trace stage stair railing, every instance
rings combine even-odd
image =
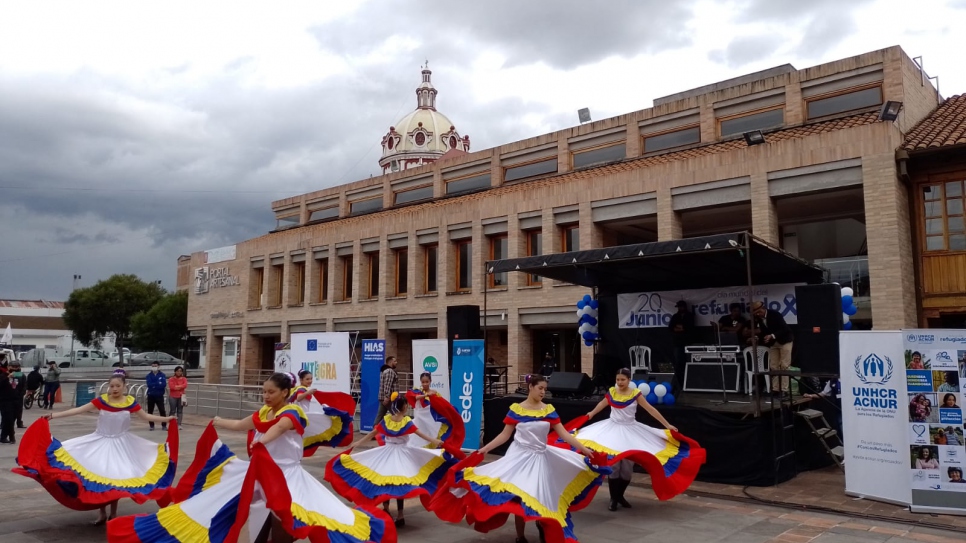
[[[834,462],[844,471],[844,447],[841,438],[836,430],[831,428],[827,420],[822,412],[814,409],[804,409],[795,413],[805,421],[813,435],[817,438]],[[834,438],[838,441],[838,445],[830,446],[828,440]]]

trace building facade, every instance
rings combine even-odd
[[[5,346],[17,352],[25,352],[35,348],[55,350],[66,347],[69,349],[71,334],[63,320],[64,302],[41,300],[0,300],[0,336],[9,324],[13,338],[12,344]]]
[[[221,380],[224,337],[239,337],[240,380],[248,370],[271,367],[274,344],[302,331],[346,331],[384,339],[406,369],[412,339],[446,338],[446,307],[460,305],[485,305],[488,355],[510,366],[510,381],[537,368],[548,351],[562,369],[592,372],[592,352],[577,341],[574,304],[587,290],[523,274],[485,275],[484,261],[744,230],[830,270],[830,280],[853,286],[861,312],[852,319],[857,327],[889,329],[917,325],[916,262],[913,250],[909,185],[901,180],[896,155],[908,132],[935,109],[940,98],[918,65],[897,46],[801,70],[786,65],[654,100],[650,108],[471,153],[454,153],[424,165],[271,203],[279,223],[272,233],[217,251],[179,258],[179,287],[189,289],[189,329],[206,342],[208,380]],[[888,101],[903,104],[894,120],[880,119]]]

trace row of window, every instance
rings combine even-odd
[[[922,197],[925,243],[925,251],[966,251],[966,213],[964,213],[964,196],[966,189],[962,180],[955,180],[942,183],[927,185],[922,188]]]
[[[329,302],[329,286],[330,258],[314,259],[313,276],[314,286],[307,281],[308,271],[305,261],[292,263],[288,305],[303,305],[307,300],[313,303]],[[269,300],[264,299],[265,276],[266,268],[253,268],[249,304],[251,308],[283,306],[284,265],[270,265]],[[456,292],[468,292],[472,291],[473,249],[472,240],[453,241],[454,262],[453,283]],[[439,289],[439,245],[421,245],[421,259],[422,269],[420,294],[436,294]],[[362,276],[365,280],[361,294],[361,299],[378,299],[380,292],[380,251],[364,252]],[[409,292],[409,249],[402,248],[392,250],[393,277],[392,297],[405,297]],[[355,262],[352,255],[337,256],[335,262],[339,274],[335,301],[351,301],[354,292],[353,275]],[[509,243],[507,234],[487,236],[489,247],[489,260],[507,259],[509,255]],[[567,225],[560,228],[562,252],[579,251],[579,229],[577,225]],[[527,256],[537,256],[543,254],[542,230],[537,229],[525,231]],[[507,272],[488,275],[488,288],[499,289],[508,287]],[[537,275],[527,275],[527,286],[542,286],[542,278]]]
[[[807,98],[805,102],[806,119],[812,121],[882,105],[883,100],[881,84],[877,84],[849,89],[844,91]],[[719,137],[728,138],[751,131],[778,128],[784,124],[784,103],[764,109],[717,119]],[[670,151],[701,143],[701,131],[698,123],[666,131],[642,136],[643,154],[649,154]],[[579,169],[623,160],[626,156],[626,142],[622,140],[587,149],[574,151],[571,155],[572,169]],[[557,156],[553,156],[522,164],[504,168],[504,182],[531,180],[558,172]],[[445,195],[457,195],[484,190],[491,187],[491,175],[488,171],[446,181]],[[392,205],[400,205],[433,199],[433,185],[427,185],[394,192]],[[350,202],[349,217],[376,212],[384,208],[383,196]],[[337,219],[339,215],[338,205],[319,210],[311,211],[309,222]],[[295,215],[277,218],[277,230],[299,225],[299,215]]]

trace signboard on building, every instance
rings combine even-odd
[[[228,261],[236,260],[236,248],[235,244],[230,246],[227,246],[205,251],[205,264],[213,264]]]
[[[755,286],[751,293],[747,287],[733,287],[672,291],[630,293],[618,294],[617,299],[619,318],[619,327],[623,329],[636,328],[654,328],[667,327],[672,315],[676,312],[676,302],[683,300],[688,304],[689,310],[693,313],[696,326],[711,326],[711,322],[717,322],[720,317],[728,314],[730,303],[740,303],[744,307],[743,312],[749,314],[751,301],[763,300],[769,309],[773,309],[781,313],[788,324],[797,324],[797,310],[795,290],[795,284],[776,284],[772,285]]]
[[[210,289],[237,286],[241,284],[239,276],[232,274],[229,267],[212,267],[206,266],[195,269],[194,278],[194,293],[198,295],[209,293]]]
[[[275,343],[275,360],[274,364],[275,372],[286,373],[298,373],[293,368],[291,357],[291,352],[290,343]]]
[[[484,377],[483,340],[453,340],[453,370],[452,375],[451,402],[460,414],[465,426],[466,435],[464,439],[463,448],[469,450],[477,450],[480,446],[480,436],[482,429],[482,412]]]
[[[313,387],[320,391],[350,393],[351,377],[349,338],[349,333],[296,333],[291,335],[291,348],[292,372],[297,373],[302,370],[310,371],[313,375]]]
[[[840,373],[847,494],[902,504],[910,503],[907,406],[908,406],[901,331],[874,332],[864,331],[842,331],[840,335]]]
[[[374,340],[362,339],[361,373],[360,420],[360,430],[366,432],[373,430],[375,419],[379,410],[379,392],[381,369],[385,362],[385,340],[378,339]]]
[[[450,400],[450,380],[449,373],[448,340],[416,340],[412,340],[413,366],[413,387],[418,389],[420,374],[425,373],[430,373],[432,377],[431,388],[436,391],[446,400]]]
[[[915,512],[963,514],[966,510],[966,443],[963,433],[964,425],[962,387],[966,380],[966,330],[919,329],[902,331],[904,355],[897,361],[905,370],[908,395],[902,397],[908,443],[908,448],[904,450],[907,478],[911,486],[911,510]]]

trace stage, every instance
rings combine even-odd
[[[704,482],[740,485],[769,486],[789,480],[800,471],[821,468],[833,463],[804,423],[791,413],[786,402],[783,407],[778,401],[762,400],[759,417],[754,416],[753,397],[737,394],[728,394],[729,403],[721,403],[722,393],[684,393],[674,406],[656,405],[657,410],[683,434],[697,441],[707,452],[707,461],[696,478]],[[484,401],[484,443],[493,439],[504,427],[503,420],[511,404],[525,400],[524,395],[510,395]],[[549,398],[544,400],[555,407],[564,423],[590,411],[601,398],[597,396],[583,399]],[[776,450],[776,443],[780,445],[783,440],[776,432],[782,432],[783,420],[785,425],[795,425],[785,436],[786,450]],[[654,426],[659,426],[642,408],[637,410],[638,421]],[[596,417],[594,422],[610,415],[608,407]],[[793,403],[798,406],[809,401],[797,397]],[[508,444],[492,452],[503,455]],[[793,450],[794,453],[779,461],[775,459]]]

